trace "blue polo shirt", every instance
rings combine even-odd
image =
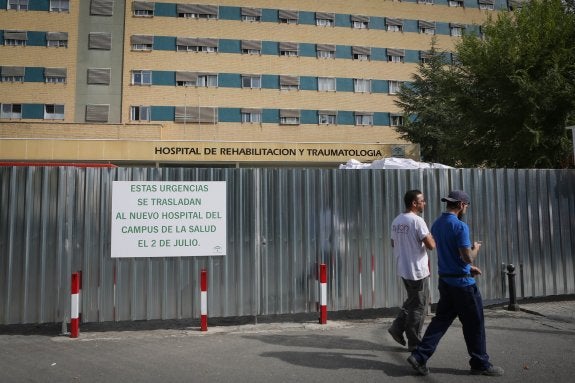
[[[459,219],[455,214],[444,212],[433,224],[431,228],[431,232],[435,241],[438,254],[438,267],[440,275],[449,274],[470,274],[471,265],[464,262],[460,257],[459,248],[471,248],[471,244],[469,236],[469,229],[467,224]],[[476,284],[474,277],[446,277],[441,279],[450,285],[463,287]]]

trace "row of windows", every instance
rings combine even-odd
[[[396,94],[405,82],[396,80],[378,80],[354,78],[317,77],[303,76],[230,74],[220,74],[189,72],[175,72],[140,70],[132,70],[131,75],[131,85],[167,85],[187,87],[220,87],[237,88],[295,90],[340,91],[362,93],[383,93]],[[67,68],[52,68],[1,66],[0,71],[0,82],[4,83],[13,82],[31,82],[66,83],[67,77]],[[87,85],[109,85],[111,81],[111,68],[88,68],[87,73]],[[153,80],[154,76],[159,77],[155,84]]]
[[[398,114],[383,112],[361,112],[283,109],[224,108],[185,106],[170,107],[152,106],[130,106],[130,120],[143,122],[152,121],[173,121],[179,123],[191,123],[214,124],[221,122],[261,123],[278,123],[282,125],[316,124],[325,125],[385,126],[398,126],[403,124],[403,116]],[[63,120],[65,107],[61,104],[24,104],[2,103],[0,109],[0,119],[30,119]],[[108,122],[109,105],[87,105],[85,114],[86,122]]]
[[[49,5],[45,1],[23,0],[0,0],[0,8],[10,10],[25,11],[30,10],[39,11],[62,12],[69,12],[70,0],[49,0]]]

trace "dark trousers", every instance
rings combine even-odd
[[[427,302],[428,290],[428,277],[420,280],[409,280],[402,278],[405,287],[407,292],[407,298],[403,304],[400,312],[392,324],[392,329],[397,333],[401,333],[405,332],[407,339],[409,349],[418,345],[421,339],[421,332],[425,318],[425,310]]]
[[[439,279],[439,286],[440,298],[437,305],[436,314],[427,328],[424,336],[418,347],[413,353],[414,357],[421,363],[425,363],[433,354],[440,340],[446,332],[457,316],[462,324],[463,333],[468,352],[471,358],[469,362],[472,369],[483,370],[490,367],[489,357],[486,351],[486,342],[482,299],[478,287],[474,285],[465,287],[454,287]]]

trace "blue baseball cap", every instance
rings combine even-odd
[[[450,191],[447,197],[440,198],[442,202],[462,202],[466,204],[470,204],[470,199],[467,193],[461,190],[454,190]]]

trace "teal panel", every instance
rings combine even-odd
[[[241,8],[239,7],[223,6],[219,6],[219,18],[225,20],[233,20],[237,21],[241,20]]]
[[[154,12],[154,16],[176,17],[177,17],[177,7],[175,3],[166,3],[156,2],[155,5]]]
[[[29,10],[32,11],[49,11],[50,9],[50,0],[30,0],[29,3]],[[7,8],[5,3],[3,9]]]
[[[317,124],[318,122],[318,117],[317,110],[301,110],[300,115],[300,123],[303,124]]]
[[[337,118],[337,123],[341,125],[353,125],[355,124],[354,113],[349,111],[338,111]]]
[[[420,33],[419,32],[419,28],[418,21],[416,20],[406,20],[408,19],[404,20],[404,27],[403,31],[406,32]]]
[[[278,42],[268,41],[262,41],[262,54],[269,55],[279,55],[279,46]]]
[[[337,78],[336,81],[336,88],[338,92],[353,92],[354,88],[353,79],[349,78]]]
[[[389,89],[387,80],[372,80],[372,93],[388,93]]]
[[[154,36],[153,49],[156,50],[175,51],[176,49],[176,37],[166,36]]]
[[[239,40],[225,39],[220,39],[219,42],[218,51],[221,53],[241,53],[241,41]]]
[[[279,110],[277,109],[264,109],[262,112],[262,122],[265,123],[279,123],[280,119],[279,118]]]
[[[313,25],[317,24],[316,23],[315,16],[315,12],[300,11],[299,13],[299,17],[298,24]]]
[[[335,26],[338,27],[346,27],[350,28],[351,26],[350,14],[336,14],[335,17]]]
[[[151,106],[151,116],[150,120],[153,121],[174,121],[175,117],[175,107],[171,106]]]
[[[43,119],[44,117],[44,104],[23,104],[22,107],[22,118],[25,119]]]
[[[374,61],[387,61],[386,49],[384,48],[375,48],[375,47],[371,49],[371,60]]]
[[[352,59],[352,53],[351,46],[336,45],[336,58],[341,59]]]
[[[241,109],[239,108],[220,108],[222,107],[218,108],[218,121],[221,122],[241,122]]]
[[[45,46],[47,45],[46,40],[46,32],[28,31],[27,34],[28,39],[26,43],[26,45],[31,46]]]
[[[450,35],[451,33],[450,27],[449,23],[436,22],[436,34],[443,35]]]
[[[152,71],[152,85],[176,86],[175,76],[175,73],[172,71]]]
[[[279,89],[279,76],[277,75],[262,75],[262,88],[269,89]]]
[[[369,27],[370,29],[379,30],[384,30],[386,29],[385,22],[385,18],[381,17],[370,17]]]
[[[316,91],[318,88],[317,77],[305,76],[301,76],[300,79],[300,89],[303,90],[311,90]]]
[[[375,112],[373,116],[373,122],[375,126],[389,126],[389,113],[385,112]]]
[[[273,9],[262,9],[262,13],[261,20],[264,22],[279,22],[278,11],[279,10]]]
[[[25,72],[24,81],[27,82],[45,82],[44,73],[44,68],[42,67],[27,67],[25,68]]]
[[[242,84],[241,83],[241,74],[221,73],[218,76],[218,86],[220,87],[235,88],[241,88]]]
[[[405,50],[405,55],[404,59],[406,63],[419,63],[420,56],[419,55],[419,51],[415,50]]]
[[[299,55],[303,57],[315,57],[317,56],[316,49],[316,44],[304,43],[300,43],[299,46]]]

